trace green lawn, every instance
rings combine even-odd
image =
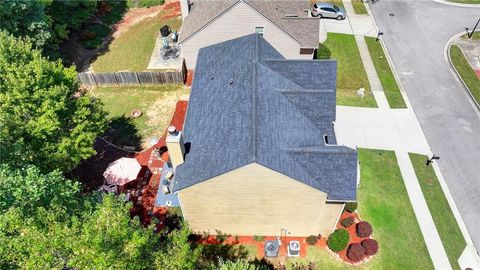
[[[431,166],[427,167],[425,163],[428,157],[423,155],[409,153],[418,180],[437,229],[451,264],[454,269],[460,269],[458,262],[460,256],[466,246],[466,243],[464,238],[448,203],[434,171]]]
[[[340,105],[352,106],[371,107],[377,107],[375,100],[372,93],[370,93],[370,86],[358,49],[354,36],[350,35],[333,33],[328,33],[328,37],[324,45],[330,49],[331,53],[331,59],[335,59],[338,63],[337,76],[337,104]],[[356,93],[359,88],[365,88],[365,96],[363,99],[357,96]]]
[[[385,95],[391,108],[406,108],[406,105],[391,69],[380,42],[377,42],[375,38],[369,37],[365,37],[366,43],[377,73],[381,82]]]
[[[163,13],[161,13],[157,16],[143,21],[130,27],[127,31],[112,41],[106,52],[98,57],[92,64],[93,70],[96,72],[104,72],[123,71],[127,70],[134,71],[144,71],[147,67],[154,48],[159,29],[162,25],[167,24],[174,30],[179,30],[181,25],[181,19],[177,18],[173,18],[166,21],[163,18]]]
[[[363,0],[352,0],[352,4],[355,12],[355,14],[368,14],[367,10],[364,3],[363,4]]]
[[[476,75],[459,47],[455,45],[451,45],[450,50],[450,55],[452,63],[457,71],[460,75],[463,80],[468,87],[472,95],[477,102],[480,103],[480,79]]]
[[[104,107],[111,118],[124,116],[129,117],[131,112],[136,109],[141,110],[142,114],[139,118],[135,118],[132,122],[136,129],[141,140],[145,144],[150,136],[155,136],[160,137],[169,124],[175,108],[176,102],[181,95],[189,94],[189,90],[177,84],[164,84],[166,85],[148,86],[116,87],[95,87],[89,94],[99,99],[104,103]],[[126,136],[132,134],[120,134]]]
[[[312,247],[308,248],[307,258],[295,259],[305,262],[314,261],[319,269],[429,269],[433,269],[433,265],[428,252],[410,202],[397,162],[394,151],[387,151],[359,149],[359,156],[361,180],[357,196],[360,215],[362,219],[371,223],[373,228],[373,236],[379,243],[379,253],[368,262],[353,268],[338,261],[330,254],[324,250]]]

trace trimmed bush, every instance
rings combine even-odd
[[[365,221],[361,221],[363,222],[359,222],[356,227],[356,231],[358,236],[363,238],[368,237],[372,234],[372,229],[371,225],[367,222]]]
[[[307,243],[312,246],[316,244],[318,240],[317,241],[317,236],[311,235],[307,237],[306,240]]]
[[[347,246],[349,241],[349,234],[347,230],[343,229],[337,229],[331,234],[330,235],[327,241],[327,244],[332,251],[337,252],[344,250]]]
[[[357,208],[357,202],[349,202],[345,204],[345,211],[350,212],[348,213],[353,213]]]
[[[344,218],[342,221],[341,219],[341,224],[345,227],[349,227],[354,224],[355,221],[353,217],[348,217]]]
[[[363,259],[365,255],[365,248],[359,243],[354,243],[350,245],[347,251],[347,257],[351,260],[355,262],[357,262]]]
[[[369,256],[374,255],[377,253],[378,249],[378,243],[376,240],[372,239],[366,239],[361,242],[362,247],[365,249],[365,255]]]
[[[320,44],[318,49],[316,50],[315,59],[330,59],[331,53],[331,51],[325,45],[321,44]]]

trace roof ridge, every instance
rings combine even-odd
[[[252,120],[252,139],[253,155],[252,160],[256,160],[257,158],[257,125],[256,120],[257,112],[257,99],[256,97],[258,89],[257,84],[257,65],[259,57],[259,35],[255,35],[255,59],[252,64],[253,76],[253,89],[251,99],[252,97],[252,111],[251,109],[252,116],[251,114]],[[242,1],[244,0],[239,0]]]

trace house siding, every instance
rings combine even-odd
[[[185,218],[194,232],[216,234],[218,231],[234,235],[258,235],[273,236],[280,233],[280,228],[287,228],[291,236],[304,236],[321,234],[326,236],[333,230],[343,204],[326,203],[327,194],[256,163],[252,163],[182,190],[178,192],[183,213]]]
[[[312,59],[312,55],[299,54],[301,45],[295,40],[248,5],[241,1],[221,16],[209,24],[204,28],[180,44],[183,56],[185,60],[188,69],[194,69],[196,64],[199,49],[211,45],[233,39],[250,34],[255,33],[255,27],[260,26],[264,26],[264,33],[263,37],[277,50],[287,59]]]

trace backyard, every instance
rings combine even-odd
[[[469,89],[470,92],[476,101],[480,104],[480,80],[475,73],[468,62],[463,53],[461,49],[457,46],[452,44],[450,48],[450,57],[453,65],[458,73]]]
[[[89,94],[99,99],[104,103],[104,107],[113,121],[113,128],[119,131],[115,138],[115,143],[122,145],[135,145],[139,144],[145,147],[150,137],[155,136],[159,138],[163,133],[167,127],[173,114],[177,100],[182,96],[189,94],[189,89],[178,84],[164,84],[166,85],[147,86],[113,87],[97,87],[91,90]],[[133,110],[140,110],[142,114],[140,117],[131,119],[130,115]]]
[[[372,37],[365,37],[366,43],[377,73],[383,88],[384,93],[391,108],[406,108],[406,105],[391,69],[391,68],[387,59],[385,56],[383,49],[379,41]]]
[[[350,35],[333,33],[329,33],[326,41],[323,45],[327,47],[330,50],[331,54],[330,58],[337,60],[338,65],[337,72],[337,105],[368,107],[377,107],[374,97],[370,90],[370,86],[358,49],[354,36]],[[360,87],[365,89],[365,94],[364,98],[357,96],[357,91]]]
[[[114,39],[106,51],[102,54],[93,62],[91,66],[95,72],[133,71],[141,71],[146,70],[152,53],[154,48],[159,30],[164,24],[169,25],[174,30],[179,30],[181,25],[181,18],[174,13],[175,7],[163,10],[153,17],[145,19],[137,23],[130,27],[123,33]]]
[[[455,269],[460,269],[458,262],[459,258],[466,246],[466,243],[464,238],[441,187],[437,177],[432,167],[433,166],[425,166],[425,161],[429,158],[423,155],[410,153],[410,158],[414,167],[415,173],[417,177],[431,214],[445,249],[451,265]]]

